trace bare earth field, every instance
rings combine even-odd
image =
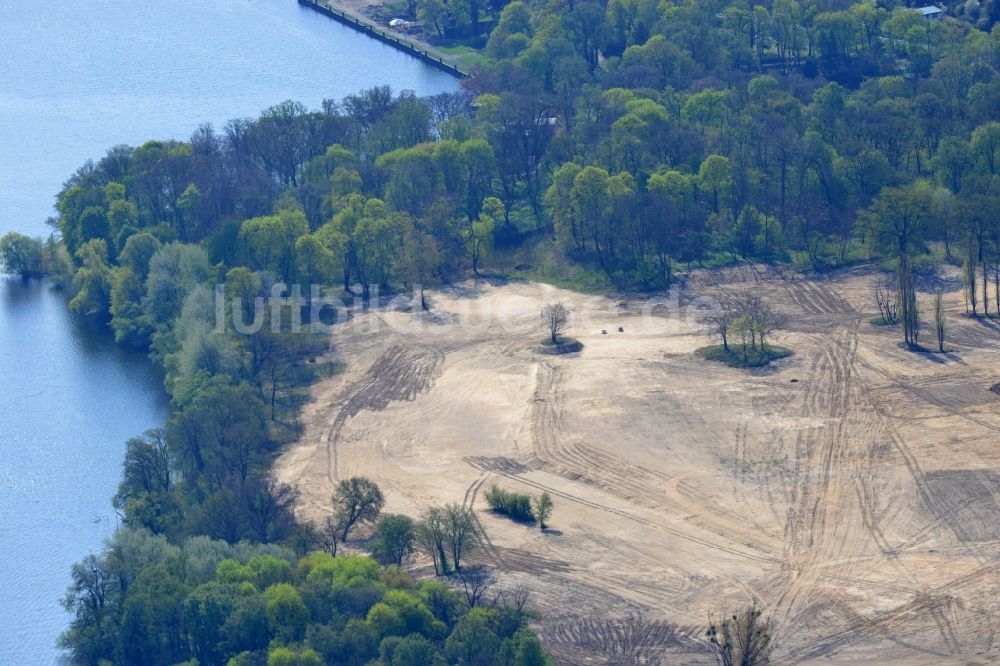
[[[1000,396],[988,390],[1000,380],[1000,327],[967,318],[953,276],[944,280],[950,319],[948,354],[913,353],[899,348],[900,331],[873,326],[872,273],[861,270],[839,272],[818,282],[763,268],[690,274],[677,302],[650,309],[638,297],[599,299],[532,284],[491,285],[483,281],[429,293],[433,316],[385,308],[356,316],[333,335],[333,351],[348,365],[345,373],[317,385],[305,414],[305,437],[279,460],[276,476],[302,490],[301,515],[318,521],[327,515],[336,479],[367,475],[383,486],[388,511],[416,515],[430,504],[464,503],[475,508],[488,539],[477,558],[499,570],[501,583],[530,585],[544,644],[562,664],[712,663],[702,640],[707,614],[760,600],[773,614],[777,626],[775,663],[994,663],[1000,659]],[[770,368],[748,372],[701,359],[693,351],[713,341],[698,322],[690,299],[744,286],[760,291],[789,316],[789,329],[772,340],[796,352]],[[533,494],[548,490],[556,502],[549,532],[491,515],[482,496],[490,484]],[[538,352],[540,306],[553,300],[570,304],[576,322],[569,333],[586,344],[582,353],[551,357]],[[926,326],[921,340],[934,347],[933,331]],[[929,299],[921,302],[925,320],[932,315]]]

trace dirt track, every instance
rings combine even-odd
[[[488,538],[479,558],[497,568],[505,582],[529,585],[542,620],[538,628],[548,648],[564,663],[710,663],[700,640],[706,615],[759,599],[777,622],[778,663],[990,663],[1000,658],[1000,397],[987,389],[999,380],[1000,334],[994,324],[964,318],[959,292],[949,292],[950,354],[915,354],[898,348],[899,332],[872,326],[871,275],[851,270],[816,283],[761,269],[691,275],[680,301],[748,285],[765,293],[791,320],[778,342],[796,352],[773,368],[749,373],[698,359],[692,352],[710,341],[689,308],[663,307],[645,317],[641,299],[602,301],[538,285],[470,286],[432,293],[434,318],[386,309],[361,315],[334,334],[334,345],[348,371],[317,386],[305,413],[306,435],[279,460],[277,475],[302,489],[301,514],[316,520],[326,515],[335,479],[361,473],[378,481],[388,497],[387,510],[415,515],[431,503],[462,502],[475,507]],[[496,517],[486,510],[481,491],[493,484],[535,494],[547,489],[556,501],[552,529],[546,533]],[[538,308],[555,299],[571,304],[584,352],[560,358],[536,353]]]

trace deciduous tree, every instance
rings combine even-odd
[[[444,509],[444,541],[448,548],[456,571],[461,571],[461,559],[480,544],[481,536],[479,526],[472,509],[455,504],[447,504]]]
[[[551,497],[548,492],[543,492],[539,497],[535,499],[534,513],[540,529],[544,530],[546,528],[548,519],[550,518],[553,510],[553,502]]]
[[[568,308],[562,303],[544,305],[541,311],[541,320],[543,325],[549,333],[551,341],[554,345],[558,343],[560,333],[565,329],[569,322],[570,317]]]
[[[352,477],[340,481],[332,500],[334,512],[342,526],[341,539],[346,540],[351,529],[359,522],[373,522],[378,516],[384,504],[384,499],[381,489],[372,481],[364,477]]]
[[[369,547],[374,556],[383,564],[392,564],[402,567],[403,561],[413,553],[415,536],[413,520],[406,515],[383,515],[377,525],[375,539]]]
[[[41,241],[13,232],[9,232],[0,239],[0,268],[4,272],[19,275],[24,278],[42,276],[45,272]]]

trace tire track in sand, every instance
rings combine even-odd
[[[802,416],[823,418],[823,426],[803,431],[797,438],[792,479],[791,501],[786,524],[786,564],[789,578],[774,604],[778,635],[808,620],[814,607],[820,608],[837,597],[837,591],[821,587],[821,580],[852,578],[850,561],[864,554],[866,533],[884,556],[892,550],[877,522],[875,483],[877,456],[867,442],[875,432],[887,433],[902,453],[906,450],[898,436],[880,415],[863,378],[856,373],[860,319],[855,319],[851,328],[833,331],[822,340],[820,351],[811,368],[808,391],[803,403]],[[944,648],[955,653],[960,647],[955,626],[947,611],[947,600],[923,592],[913,573],[895,567],[910,584],[914,600],[901,606],[894,618],[906,616],[918,609],[937,625]],[[864,633],[862,623],[848,623],[856,629],[838,633],[807,650],[794,650],[787,655],[795,661],[827,655]],[[924,503],[932,502],[915,461],[904,455],[919,496]]]
[[[877,457],[868,443],[874,433],[885,430],[882,420],[872,404],[855,369],[860,319],[855,319],[852,327],[832,332],[823,339],[810,373],[808,392],[803,401],[802,416],[822,419],[823,425],[802,431],[797,438],[794,456],[794,472],[789,475],[791,501],[786,522],[786,583],[777,596],[774,606],[779,635],[809,620],[816,610],[836,601],[840,591],[822,584],[823,580],[853,579],[853,570],[865,557],[869,544],[873,544],[883,558],[893,551],[878,525],[875,486]],[[939,628],[945,645],[953,646],[954,628],[946,617],[940,616]],[[909,583],[907,589],[916,597],[922,592],[915,575],[896,565],[897,572]]]
[[[611,494],[630,501],[647,501],[662,494],[662,486],[670,481],[670,477],[642,469],[617,456],[609,454],[583,442],[566,440],[558,435],[562,431],[563,391],[565,369],[551,362],[542,362],[537,366],[536,385],[532,400],[531,419],[531,431],[534,448],[534,459],[528,466],[549,472],[565,478],[595,486]]]
[[[470,510],[479,530],[481,545],[486,554],[492,561],[494,566],[501,567],[503,564],[503,560],[499,551],[489,537],[483,525],[475,511],[475,504],[479,491],[489,478],[491,474],[489,471],[485,471],[478,477],[477,477],[467,489],[463,498],[462,507]]]
[[[380,411],[397,401],[412,401],[420,394],[431,389],[436,378],[440,375],[446,354],[437,348],[425,345],[406,347],[395,345],[385,350],[368,369],[353,391],[338,410],[329,428],[324,431],[321,440],[327,459],[327,477],[335,484],[339,478],[337,443],[342,429],[348,420],[363,411]]]

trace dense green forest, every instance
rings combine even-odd
[[[258,120],[235,120],[218,132],[204,126],[187,142],[151,142],[134,149],[121,146],[71,178],[59,199],[61,233],[72,259],[83,267],[79,308],[112,311],[119,336],[142,345],[160,324],[133,307],[145,285],[142,261],[155,243],[200,243],[213,267],[243,266],[285,282],[339,282],[368,296],[372,284],[392,289],[453,279],[484,266],[528,265],[535,277],[555,279],[589,272],[596,283],[639,289],[669,287],[674,266],[757,259],[790,261],[817,270],[876,256],[898,258],[901,220],[908,254],[929,256],[936,240],[946,257],[991,276],[1000,246],[996,225],[986,214],[998,195],[1000,36],[955,19],[929,20],[906,8],[865,3],[800,6],[793,2],[748,8],[720,3],[594,2],[504,5],[486,48],[492,59],[463,84],[463,92],[423,100],[377,88],[310,112],[291,101],[268,109]],[[138,256],[125,274],[120,256],[129,237],[139,234]],[[922,212],[911,224],[900,204]]]
[[[151,141],[137,147],[117,146],[73,175],[58,196],[60,244],[9,235],[0,241],[0,256],[9,272],[50,275],[73,288],[72,309],[108,318],[118,342],[144,349],[165,369],[174,412],[164,429],[129,442],[116,505],[126,526],[102,555],[79,564],[67,602],[76,619],[63,641],[78,663],[226,663],[367,663],[543,663],[533,638],[500,607],[467,612],[444,588],[351,558],[307,554],[322,547],[322,527],[297,523],[292,512],[296,492],[267,476],[273,456],[299,433],[296,416],[309,381],[338,369],[321,358],[329,340],[287,327],[285,310],[254,307],[291,284],[314,285],[366,302],[375,294],[445,283],[488,270],[594,288],[670,289],[678,266],[710,266],[743,261],[779,261],[816,271],[860,261],[882,261],[906,285],[912,272],[947,260],[965,266],[966,299],[973,314],[1000,312],[1000,38],[998,2],[951,7],[945,20],[930,20],[897,3],[775,0],[761,4],[659,0],[554,0],[490,5],[494,27],[484,48],[487,62],[462,82],[462,92],[423,99],[377,87],[312,110],[290,101],[266,109],[260,117],[200,128],[188,141]],[[468,656],[455,634],[473,625],[496,639],[488,656]],[[387,630],[374,610],[382,604],[397,612],[405,629]],[[259,317],[267,324],[246,335],[232,322]],[[226,325],[216,326],[217,287],[225,293]]]

